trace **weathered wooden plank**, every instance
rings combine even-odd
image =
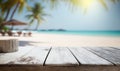
[[[96,55],[85,49],[81,47],[82,48],[69,48],[73,54],[79,61],[82,65],[111,65],[113,64],[108,61]]]
[[[119,49],[112,47],[101,47],[101,49],[107,50],[114,53],[114,54],[119,55],[120,53],[120,49]]]
[[[113,48],[120,50],[120,47],[110,47]]]
[[[33,47],[19,47],[19,50],[17,52],[7,53],[2,53],[2,55],[0,55],[0,64],[6,64],[10,62],[10,61],[14,61],[15,59],[20,57],[24,55],[28,52],[31,52],[29,51],[33,49]]]
[[[6,65],[4,66],[0,66],[0,71],[120,71],[120,66],[108,66],[110,65],[106,66],[92,65],[85,66],[87,65],[83,66],[69,66],[71,67],[65,66],[47,66],[33,65]]]
[[[107,60],[113,63],[114,64],[119,65],[120,63],[120,59],[117,57],[115,56],[118,54],[114,54],[111,52],[106,50],[99,47],[85,47],[86,49],[94,53]]]
[[[50,50],[50,47],[45,48],[47,47],[34,47],[36,48],[32,49],[32,51],[31,51],[25,55],[16,59],[15,61],[12,61],[12,63],[17,64],[36,64],[43,65],[45,59],[47,55],[49,50]]]
[[[0,56],[6,54],[4,53],[0,53]]]
[[[99,49],[103,50],[107,52],[109,52],[109,54],[110,54],[116,58],[120,59],[120,50],[115,48],[107,47],[100,47]]]
[[[45,65],[52,66],[78,66],[79,64],[72,54],[71,53],[67,48],[53,48],[50,53],[46,61]]]

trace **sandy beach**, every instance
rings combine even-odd
[[[42,47],[42,46],[57,47],[120,47],[120,37],[115,37],[111,36],[107,37],[109,36],[91,36],[75,35],[66,35],[58,34],[60,35],[56,34],[48,34],[38,33],[34,33],[33,32],[32,37],[22,37],[24,36],[18,37],[10,37],[6,36],[4,37],[0,36],[0,39],[5,39],[14,38],[19,40],[21,42],[18,44],[21,44],[19,45],[23,47],[28,46],[38,46]]]

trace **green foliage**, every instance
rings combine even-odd
[[[3,20],[2,16],[1,18],[0,16],[0,24],[2,24]]]
[[[21,12],[22,12],[24,7],[28,7],[27,2],[28,4],[28,0],[0,0],[0,13],[1,11],[3,16],[4,14],[5,20],[9,17],[7,16],[10,16],[10,20],[12,18],[16,11],[20,13]],[[16,7],[18,3],[18,7],[16,9]],[[11,12],[11,13],[10,14],[10,12]]]
[[[62,0],[42,0],[44,3],[45,1],[47,6],[47,3],[50,4],[51,9],[56,8],[59,3],[60,5],[60,2],[64,1]]]
[[[107,5],[105,1],[106,0],[97,0],[102,4],[100,5],[104,6],[104,8],[108,9]],[[114,0],[114,1],[115,1],[116,0]]]
[[[3,21],[4,21],[2,17],[0,17],[0,31],[3,30],[6,32],[10,29],[1,23],[3,23]]]
[[[19,5],[18,12],[21,13],[22,12],[24,7],[28,8],[28,3],[27,5],[28,1],[29,0],[19,0]]]
[[[3,27],[4,32],[6,32],[10,29],[8,27],[4,26]]]
[[[48,15],[44,12],[44,7],[39,3],[35,3],[33,7],[30,8],[32,9],[27,10],[31,13],[25,16],[27,17],[27,18],[31,20],[29,25],[31,25],[36,19],[38,23],[37,24],[37,25],[35,29],[38,29],[39,24],[44,20],[44,16]]]
[[[17,1],[15,0],[16,1],[10,0],[9,0],[2,2],[2,4],[1,9],[2,13],[6,13],[8,9],[9,9],[13,8]]]
[[[31,8],[28,4],[28,1],[29,1],[29,3],[32,2],[34,2],[34,0],[6,0],[0,0],[0,17],[2,16],[5,17],[4,20],[8,18],[8,16],[11,16],[12,19],[12,17],[15,13],[16,11],[20,13],[20,11],[21,13],[26,6],[26,9],[32,14],[27,15],[26,17],[31,20],[30,23],[31,24],[36,20],[37,20],[39,24],[40,23],[44,20],[44,16],[48,15],[43,11],[44,7],[40,5],[42,4],[38,3],[34,3],[36,4],[32,7]],[[82,7],[85,11],[86,13],[87,11],[87,10],[91,4],[92,4],[92,0],[42,0],[39,2],[43,3],[43,2],[47,3],[44,5],[50,5],[51,8],[55,8],[56,7],[62,3],[64,3],[70,6],[71,8],[76,7]],[[120,0],[94,0],[93,2],[96,1],[97,1],[106,9],[108,9],[109,8],[107,4],[107,1],[114,2],[112,3],[116,3],[120,2]],[[0,22],[4,19],[2,19],[0,18]],[[19,5],[16,9],[17,4],[19,4]],[[13,9],[14,11],[14,12],[12,11]]]
[[[120,2],[120,0],[43,0],[44,3],[45,1],[47,5],[49,2],[50,7],[53,6],[51,7],[55,7],[61,3],[65,3],[71,7],[71,8],[76,7],[82,7],[85,11],[86,13],[87,10],[93,2],[98,1],[107,11],[109,7],[108,8],[107,2],[109,1],[115,3]]]

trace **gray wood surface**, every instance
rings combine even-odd
[[[120,71],[120,54],[120,50],[112,47],[108,48],[100,47],[86,47],[70,48],[72,47],[66,48],[65,47],[61,48],[62,47],[54,48],[54,46],[51,50],[50,47],[19,47],[19,51],[18,52],[6,53],[0,53],[0,71]],[[115,65],[112,65],[113,64]]]
[[[16,59],[16,60],[12,62],[15,64],[36,64],[43,65],[45,59],[47,55],[49,50],[50,50],[50,47],[45,48],[47,47],[34,47],[34,49],[33,49],[28,53],[21,57]]]
[[[79,61],[82,65],[90,65],[88,64],[93,65],[111,65],[113,64],[108,61],[100,57],[85,49],[81,47],[78,48],[69,48],[74,55]]]
[[[118,56],[120,55],[118,54],[116,54],[110,51],[104,49],[109,49],[109,50],[111,49],[107,48],[102,49],[104,48],[98,47],[85,47],[85,48],[94,53],[107,60],[111,62],[116,65],[119,65],[120,64],[120,60]],[[119,51],[115,52],[118,53],[118,52]]]
[[[21,57],[27,53],[30,52],[31,49],[32,51],[33,47],[19,47],[19,51],[10,53],[4,53],[0,55],[0,64],[6,64],[12,61],[15,61],[16,59]]]
[[[119,59],[120,61],[120,50],[118,49],[113,48],[109,47],[99,47],[99,49],[101,49],[103,51],[107,52],[111,55],[116,59]]]
[[[111,47],[109,48],[114,48],[118,50],[120,50],[120,47]]]
[[[106,50],[113,54],[115,56],[120,59],[120,50],[112,47],[100,47],[101,49]]]
[[[59,48],[52,48],[52,49],[46,61],[45,65],[54,66],[78,66],[79,64],[72,54],[71,53],[67,48],[61,48],[57,47]]]

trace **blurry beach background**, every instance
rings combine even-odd
[[[34,2],[32,2],[29,0],[26,3],[31,7],[32,7],[31,10],[28,10],[27,11],[26,7],[23,8],[21,13],[19,15],[19,12],[15,12],[13,18],[11,19],[16,19],[23,22],[28,23],[28,25],[22,26],[14,26],[13,30],[15,31],[32,32],[32,36],[30,37],[26,37],[22,36],[18,37],[13,37],[3,36],[5,37],[0,36],[0,39],[12,38],[16,38],[19,39],[20,43],[20,46],[41,46],[60,47],[120,47],[120,4],[119,0],[71,0],[74,5],[75,2],[75,5],[73,6],[67,2],[62,2],[62,0],[55,0],[55,2],[52,2],[52,0],[45,0],[49,2],[44,2],[41,0],[34,0]],[[39,2],[40,7],[41,5],[44,9],[44,14],[43,11],[40,15],[39,13],[40,19],[38,19],[38,16],[32,16],[32,18],[30,18],[30,15],[33,14],[33,11],[36,13],[35,11],[39,12],[41,8],[40,8],[36,10],[32,10],[35,6],[34,4],[36,4],[37,7]],[[79,4],[80,3],[76,1],[81,1],[81,3]],[[7,26],[7,27],[11,28],[11,26]],[[65,0],[68,1],[70,0]],[[29,15],[29,20],[28,18]],[[37,1],[37,5],[36,3]]]

